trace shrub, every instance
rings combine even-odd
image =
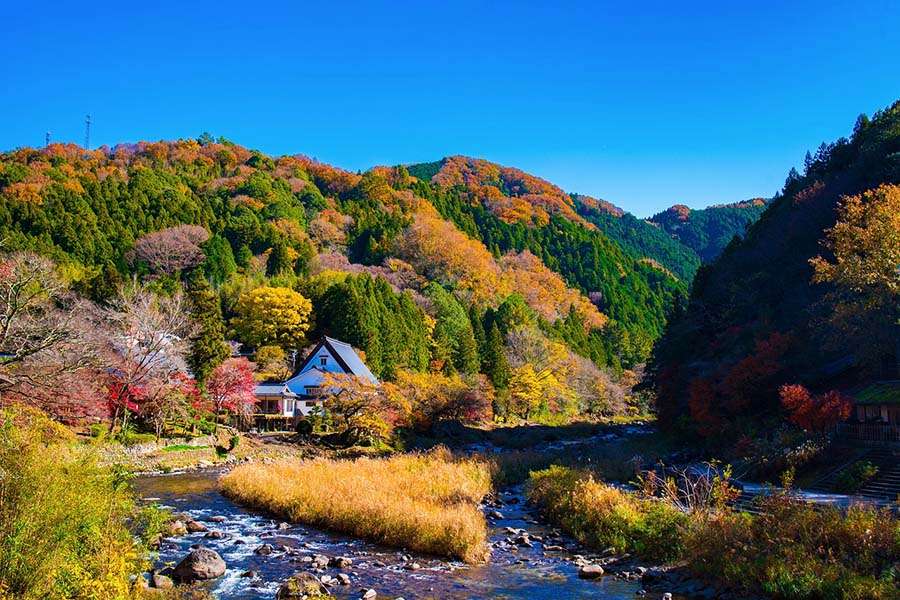
[[[878,467],[867,461],[858,461],[840,473],[836,481],[836,485],[837,491],[844,493],[855,493],[878,474]]]
[[[92,447],[75,445],[71,433],[33,409],[14,407],[0,412],[0,561],[0,597],[23,599],[64,598],[118,599],[129,596],[129,574],[137,571],[143,561],[140,549],[123,523],[134,509],[123,474],[99,467]]]
[[[682,532],[688,517],[664,501],[641,498],[597,481],[587,472],[558,466],[531,473],[528,489],[528,496],[549,520],[557,524],[582,543],[595,548],[611,547],[620,552],[633,552],[649,560],[670,561],[680,557],[683,549]]]
[[[900,554],[900,520],[888,510],[855,505],[845,512],[830,506],[812,506],[783,494],[758,499],[760,514],[755,516],[733,512],[720,512],[692,523],[686,536],[686,555],[691,569],[696,573],[751,592],[761,592],[783,599],[854,599],[885,600],[898,598],[898,574],[893,565]]]
[[[486,464],[472,459],[456,460],[443,448],[424,454],[405,454],[386,459],[327,460],[319,459],[304,461],[287,460],[267,465],[252,464],[239,466],[221,479],[223,493],[240,503],[266,510],[284,519],[326,527],[388,545],[476,562],[486,557],[486,524],[477,504],[490,490],[490,474]]]

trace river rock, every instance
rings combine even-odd
[[[274,550],[273,546],[271,544],[265,543],[255,549],[254,553],[258,555],[265,556],[271,555]]]
[[[204,538],[213,539],[225,539],[229,537],[229,534],[221,531],[208,531],[204,536]]]
[[[352,559],[342,556],[341,556],[331,558],[328,562],[329,567],[344,569],[345,568],[349,568],[352,564]]]
[[[604,572],[603,568],[598,565],[587,564],[580,567],[578,573],[579,578],[586,579],[597,579],[603,576]]]
[[[173,577],[180,582],[189,583],[195,581],[213,579],[225,573],[227,567],[219,554],[210,549],[200,547],[190,552],[173,570]]]
[[[192,533],[207,532],[208,528],[204,525],[194,520],[186,522],[186,528],[188,532]]]
[[[344,573],[340,573],[336,575],[336,580],[342,585],[350,585],[351,581],[349,575],[348,575]]]
[[[495,510],[488,513],[488,517],[495,519],[500,520],[504,519],[504,515],[499,511]]]
[[[671,593],[667,592],[663,594],[662,599],[663,600],[672,600],[673,597]]]
[[[364,590],[364,591],[361,596],[361,600],[373,600],[377,597],[377,592],[373,589],[367,589],[369,590]]]
[[[217,515],[218,516],[213,516],[208,519],[210,522],[217,523],[221,523],[226,521],[227,520],[225,516]]]
[[[173,580],[169,577],[165,575],[155,572],[151,574],[150,581],[153,588],[160,589],[169,589],[174,587]]]
[[[276,600],[301,600],[309,596],[322,595],[328,595],[329,593],[326,587],[313,575],[309,573],[302,572],[294,575],[282,583],[276,594]]]
[[[168,532],[170,536],[182,536],[187,534],[188,530],[183,521],[179,520],[175,520],[170,522],[168,528]]]
[[[316,554],[312,560],[312,564],[313,568],[322,569],[326,568],[329,564],[329,559],[326,555]]]

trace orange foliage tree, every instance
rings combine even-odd
[[[831,391],[818,395],[813,395],[803,386],[798,384],[784,385],[780,388],[779,393],[782,405],[787,412],[789,421],[807,431],[820,433],[825,431],[849,417],[851,412],[851,404],[848,398],[836,391]]]

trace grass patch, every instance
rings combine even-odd
[[[222,492],[239,503],[266,510],[287,520],[324,527],[388,545],[436,555],[458,558],[473,564],[486,558],[487,526],[477,504],[492,489],[489,468],[483,461],[471,459],[454,459],[448,450],[440,448],[427,453],[404,454],[385,459],[365,458],[350,460],[315,459],[306,461],[288,460],[266,465],[252,464],[239,466],[223,477],[221,482]]]
[[[161,449],[164,452],[171,452],[186,451],[201,450],[208,449],[210,446],[203,445],[199,446],[195,446],[187,444],[175,444],[166,446]]]
[[[582,543],[597,549],[613,548],[619,552],[631,552],[649,560],[660,561],[674,561],[683,554],[684,546],[682,531],[687,521],[686,515],[662,500],[641,498],[598,481],[589,473],[565,467],[554,466],[531,474],[527,492],[529,499],[536,503],[546,518],[560,526]]]
[[[76,443],[72,434],[34,409],[14,407],[0,412],[0,597],[21,599],[70,598],[121,599],[132,595],[128,577],[143,566],[143,550],[125,526],[126,520],[134,516],[135,510],[125,476],[120,471],[99,467],[95,448]]]
[[[667,501],[626,493],[596,480],[590,473],[556,466],[531,474],[527,492],[546,517],[585,544],[598,549],[611,547],[653,560],[670,562],[683,561],[691,571],[704,579],[752,594],[763,594],[783,600],[897,600],[900,596],[900,518],[888,509],[855,506],[846,511],[830,506],[814,506],[785,494],[758,498],[759,516],[724,508],[702,508],[684,513]]]

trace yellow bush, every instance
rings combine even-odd
[[[285,519],[329,528],[388,545],[428,553],[459,558],[468,562],[480,562],[486,557],[486,524],[477,504],[490,490],[490,474],[487,465],[475,460],[455,460],[447,450],[440,449],[426,454],[405,454],[386,459],[284,461],[267,465],[241,465],[221,479],[222,492],[240,503],[264,509]]]
[[[115,474],[99,466],[91,448],[75,445],[70,433],[34,409],[16,407],[0,411],[0,597],[23,599],[67,598],[116,599],[129,596],[129,575],[141,567],[142,552],[123,523],[133,508],[127,487]]]

